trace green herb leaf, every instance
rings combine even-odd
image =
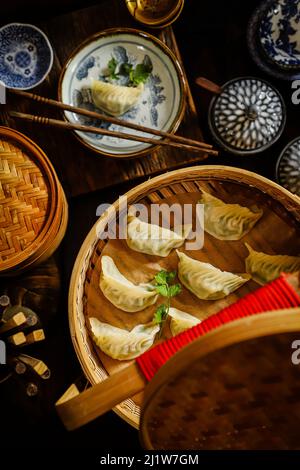
[[[169,272],[165,270],[160,270],[155,276],[155,280],[158,285],[168,284],[169,283],[175,279],[177,273],[175,272],[177,271],[171,271]]]
[[[156,283],[159,285],[167,284],[167,280],[168,272],[164,270],[161,270],[156,274],[154,280],[155,278]]]
[[[161,336],[164,322],[167,318],[169,313],[170,305],[170,299],[175,296],[181,292],[181,284],[169,284],[175,279],[176,275],[176,271],[171,271],[161,270],[156,274],[154,279],[156,283],[155,288],[157,292],[162,296],[167,298],[167,303],[159,306],[156,311],[154,318],[155,323],[161,324],[159,336]]]
[[[118,63],[113,56],[108,63],[108,69],[109,73],[108,75],[110,79],[118,79],[120,74],[129,78],[129,85],[133,86],[137,86],[141,83],[145,83],[147,80],[153,68],[151,60],[149,56],[145,55],[143,62],[139,64],[138,63],[134,69],[133,65],[127,62],[121,63],[119,67],[119,73],[116,73],[116,68],[117,70]]]
[[[165,297],[169,297],[169,289],[167,285],[167,284],[163,285],[160,285],[156,286],[156,291],[161,295]]]
[[[173,281],[176,277],[177,273],[176,271],[171,271],[167,272],[167,282],[169,283]]]
[[[161,324],[166,318],[168,314],[168,309],[166,305],[165,304],[161,304],[157,309],[154,316],[154,322],[157,324]]]
[[[113,56],[108,63],[109,77],[112,79],[116,79],[118,78],[118,74],[116,74],[116,69],[118,64],[115,58]]]
[[[123,63],[120,65],[119,72],[120,74],[125,76],[129,76],[133,68],[133,65],[129,63]]]
[[[173,284],[175,285],[171,285],[168,290],[168,295],[169,297],[173,297],[177,295],[181,292],[181,285],[179,284]]]
[[[147,80],[151,71],[149,71],[149,67],[145,66],[144,63],[141,63],[136,65],[135,69],[133,69],[131,75],[130,73],[130,78],[134,85],[138,85],[141,83],[145,83]]]

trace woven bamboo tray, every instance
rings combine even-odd
[[[148,181],[127,192],[128,204],[139,202],[148,206],[153,203],[197,203],[202,189],[226,201],[249,206],[255,204],[264,209],[264,215],[248,235],[239,241],[229,242],[220,241],[205,233],[205,242],[202,250],[192,252],[192,257],[212,264],[224,270],[240,273],[245,271],[245,258],[248,252],[244,245],[245,241],[255,248],[268,253],[298,254],[300,250],[300,199],[278,185],[256,174],[236,168],[220,166],[200,166],[171,172]],[[177,269],[177,258],[174,252],[167,258],[158,258],[145,255],[129,250],[124,240],[99,240],[97,233],[103,232],[108,222],[119,208],[117,201],[99,220],[92,229],[83,244],[74,266],[69,293],[69,318],[71,334],[75,349],[85,374],[93,385],[124,366],[124,362],[119,362],[108,357],[95,347],[89,335],[86,319],[92,316],[119,327],[131,329],[137,323],[145,323],[153,318],[155,306],[133,315],[125,313],[117,309],[105,299],[99,287],[101,253],[111,255],[122,273],[134,282],[147,282],[158,269]],[[259,287],[254,281],[250,281],[238,290],[224,299],[216,301],[200,301],[184,288],[181,294],[174,299],[174,307],[185,310],[203,319]],[[140,409],[143,397],[141,394],[118,405],[115,410],[119,415],[135,427],[139,425]],[[167,338],[169,334],[166,328],[165,334]]]
[[[68,210],[65,195],[52,165],[44,153],[37,145],[24,135],[10,128],[0,127],[0,209],[1,213],[0,220],[0,275],[17,275],[26,269],[31,268],[48,258],[58,246],[66,230]]]

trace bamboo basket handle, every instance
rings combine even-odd
[[[137,365],[134,363],[112,375],[102,382],[93,386],[81,393],[72,386],[65,393],[56,403],[56,409],[59,416],[67,430],[74,430],[95,419],[113,408],[117,404],[143,390],[147,381],[140,372]]]
[[[167,376],[171,375],[180,367],[186,367],[188,363],[208,353],[220,348],[249,339],[285,332],[300,331],[300,307],[267,312],[237,320],[220,327],[193,341],[176,354],[176,358],[172,357],[156,374],[164,383]],[[56,409],[67,430],[74,430],[95,419],[113,408],[117,404],[143,390],[146,384],[146,380],[135,362],[114,374],[102,382],[93,386],[80,394],[72,385],[56,404]]]

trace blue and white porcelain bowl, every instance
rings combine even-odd
[[[261,21],[259,32],[260,41],[264,51],[270,60],[271,60],[281,67],[291,67],[300,68],[300,4],[299,0],[275,0],[269,7]]]
[[[269,147],[278,140],[284,128],[286,118],[286,114],[284,102],[280,94],[273,86],[261,79],[250,77],[244,77],[231,80],[224,85],[220,94],[215,96],[211,102],[209,110],[209,123],[210,129],[215,139],[221,147],[234,154],[241,155],[249,155],[261,152]]]
[[[53,62],[53,51],[47,36],[39,29],[33,25],[17,23],[11,23],[0,28],[0,81],[8,88],[15,88],[24,90],[33,88],[42,82],[46,77],[51,69]]]
[[[277,0],[263,0],[259,6],[254,11],[250,18],[247,30],[247,43],[250,54],[253,60],[260,69],[265,73],[277,79],[291,81],[300,79],[300,68],[281,66],[269,57],[263,47],[261,42],[260,33],[261,25],[271,8],[273,8]]]
[[[276,169],[277,179],[280,184],[291,192],[300,196],[300,137],[297,137],[286,146],[283,150],[278,160]]]
[[[124,114],[118,117],[123,120],[132,122],[139,125],[169,132],[175,132],[181,122],[184,112],[186,84],[182,69],[174,54],[160,41],[148,33],[128,28],[106,30],[97,34],[87,40],[74,51],[64,68],[60,78],[58,94],[61,101],[68,104],[92,110],[103,114],[102,110],[96,107],[92,99],[91,85],[93,80],[105,81],[105,74],[108,68],[109,61],[113,58],[117,67],[125,63],[135,65],[143,62],[146,56],[152,65],[153,69],[144,86],[143,92],[136,104]],[[150,144],[126,140],[114,137],[76,131],[75,134],[84,145],[96,152],[113,157],[135,157],[147,154],[154,149],[154,145]],[[97,126],[114,131],[153,137],[157,139],[159,145],[159,138],[151,135],[99,120],[89,118],[65,111],[64,116],[70,122],[93,126]],[[115,84],[125,86],[122,76]]]

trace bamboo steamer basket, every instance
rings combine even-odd
[[[59,245],[65,233],[68,215],[67,202],[62,188],[52,165],[47,157],[39,147],[27,137],[15,130],[0,126],[0,207],[1,211],[0,226],[1,241],[0,250],[0,276],[15,276],[27,269],[32,268],[49,257]]]
[[[240,241],[227,242],[218,240],[206,233],[204,246],[202,250],[192,252],[191,257],[213,264],[221,269],[237,273],[245,272],[245,258],[248,254],[243,242],[247,242],[255,249],[269,253],[300,254],[300,198],[270,180],[251,172],[236,168],[223,166],[199,166],[172,171],[143,183],[126,193],[128,204],[141,203],[147,205],[165,203],[170,205],[175,202],[182,204],[189,202],[196,203],[202,189],[228,202],[239,203],[248,207],[255,204],[263,208],[264,214],[262,218],[249,233]],[[104,380],[108,374],[112,374],[127,365],[129,361],[116,361],[103,354],[93,343],[90,336],[87,319],[92,316],[121,328],[131,329],[136,324],[145,323],[153,318],[155,306],[132,315],[115,308],[103,295],[99,287],[102,253],[112,256],[121,272],[133,282],[147,282],[158,269],[177,270],[177,257],[175,252],[166,258],[153,257],[129,250],[124,240],[102,240],[101,235],[114,217],[115,211],[119,214],[120,204],[117,200],[100,218],[86,238],[77,257],[73,270],[69,293],[69,323],[73,344],[84,373],[92,385]],[[179,296],[174,299],[175,307],[203,319],[218,311],[259,287],[252,279],[235,292],[224,299],[213,301],[201,301],[184,288]],[[118,405],[114,411],[130,424],[138,428],[140,419],[140,408],[143,401],[143,393]],[[171,334],[166,331],[165,337]]]
[[[142,413],[140,434],[143,447],[152,450],[296,450],[300,450],[300,437],[297,429],[300,412],[299,381],[299,366],[292,361],[293,350],[292,343],[299,338],[300,324],[300,307],[278,311],[265,313],[226,324],[192,342],[171,358],[156,374],[146,387]]]

